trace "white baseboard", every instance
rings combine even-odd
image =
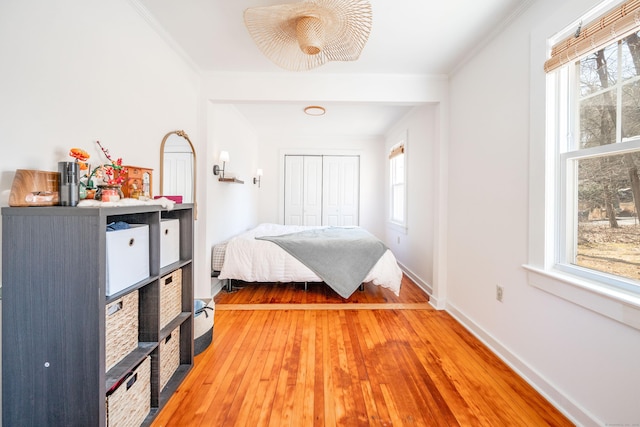
[[[486,345],[489,349],[509,366],[521,377],[574,423],[578,426],[603,426],[604,424],[583,408],[577,404],[559,390],[536,371],[472,320],[466,316],[451,303],[447,303],[445,310],[478,339]]]
[[[221,291],[223,287],[224,281],[219,279],[216,277],[211,277],[211,299],[215,296]]]
[[[400,268],[407,277],[408,277],[420,287],[427,295],[431,296],[433,290],[431,285],[424,281],[417,275],[400,262],[397,262]]]
[[[404,265],[398,261],[398,264],[405,275],[408,277],[420,288],[429,296],[429,302],[435,309],[440,310],[446,309],[443,303],[433,296],[433,287],[427,282],[423,280],[416,274]]]

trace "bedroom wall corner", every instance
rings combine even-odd
[[[389,167],[386,154],[396,142],[399,134],[406,132],[407,204],[407,224],[406,231],[397,229],[388,222],[389,200],[388,183],[385,182],[385,230],[384,236],[385,244],[390,248],[409,277],[417,283],[430,294],[433,292],[434,228],[434,210],[435,184],[433,170],[437,165],[434,160],[434,149],[440,138],[438,119],[438,103],[433,103],[415,107],[390,130],[386,136],[384,159],[385,163],[385,181],[389,174]]]

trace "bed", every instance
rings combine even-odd
[[[279,282],[283,283],[296,282],[324,282],[344,298],[348,298],[362,283],[371,283],[388,289],[399,295],[402,273],[393,254],[382,242],[360,227],[327,227],[293,226],[265,223],[232,238],[226,242],[214,246],[212,253],[212,274],[222,280],[240,280],[246,282]]]

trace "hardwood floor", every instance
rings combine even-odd
[[[405,277],[399,298],[387,290],[369,284],[346,301],[322,284],[311,284],[307,292],[292,284],[264,285],[247,284],[233,293],[222,292],[217,296],[213,341],[206,351],[196,357],[194,368],[155,420],[153,426],[485,426],[572,426],[566,418],[449,315],[430,307],[427,296]]]

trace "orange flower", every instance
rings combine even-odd
[[[79,168],[81,171],[85,171],[89,169],[89,164],[85,162],[79,162]]]
[[[74,158],[78,161],[85,162],[90,156],[86,151],[79,148],[72,148],[69,153],[70,156]]]

